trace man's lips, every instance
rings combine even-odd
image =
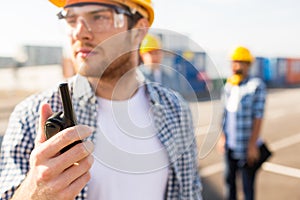
[[[88,49],[80,49],[76,51],[76,58],[78,56],[82,58],[86,58],[92,56],[96,54],[96,52]]]

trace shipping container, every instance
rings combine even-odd
[[[253,76],[261,78],[267,85],[269,84],[271,80],[273,75],[271,74],[273,73],[272,71],[271,64],[269,58],[261,57],[256,57],[254,62],[250,70],[250,74]]]
[[[184,97],[189,98],[197,97],[205,95],[207,92],[207,86],[206,82],[208,82],[208,80],[207,76],[205,72],[206,54],[203,52],[189,52],[185,51],[187,52],[178,52],[178,53],[174,58],[174,69],[179,73],[176,73],[177,78],[178,82],[178,87],[177,89]]]
[[[286,83],[290,86],[300,84],[300,58],[296,59],[297,58],[290,58],[288,59],[287,60],[286,78]]]
[[[274,71],[276,74],[276,75],[272,81],[273,85],[275,85],[277,87],[285,87],[287,85],[286,80],[287,63],[287,59],[285,58],[275,58],[274,63],[273,61],[274,67]]]

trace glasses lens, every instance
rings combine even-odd
[[[116,14],[115,10],[113,8],[109,7],[93,5],[89,5],[91,6],[76,7],[72,7],[65,10],[58,14],[58,17],[65,20],[68,27],[70,31],[74,31],[78,26],[80,23],[81,27],[83,25],[90,31],[98,33],[106,32],[110,30],[114,27],[117,28],[121,28],[121,24],[123,28],[124,22],[124,14]],[[119,22],[122,21],[123,19],[123,22]]]

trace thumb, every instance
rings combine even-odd
[[[42,103],[39,110],[40,115],[39,122],[39,126],[37,136],[35,141],[35,145],[39,145],[39,144],[44,142],[45,141],[46,141],[45,131],[44,126],[46,122],[46,121],[53,113],[51,108],[49,104],[45,103]]]

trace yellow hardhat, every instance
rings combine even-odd
[[[124,5],[130,8],[131,12],[133,13],[137,12],[141,14],[144,17],[148,19],[150,26],[151,26],[154,20],[154,12],[151,0],[110,0],[110,1]],[[48,0],[56,6],[59,7],[63,7],[68,6],[73,4],[82,3],[92,3],[96,2],[103,3],[103,0]]]
[[[234,61],[250,62],[251,64],[254,60],[254,59],[250,52],[247,48],[240,46],[238,47],[234,50],[234,51],[231,56],[231,60]]]
[[[140,54],[142,54],[155,50],[161,49],[161,43],[159,39],[155,36],[150,34],[147,34],[141,43],[140,50]]]

